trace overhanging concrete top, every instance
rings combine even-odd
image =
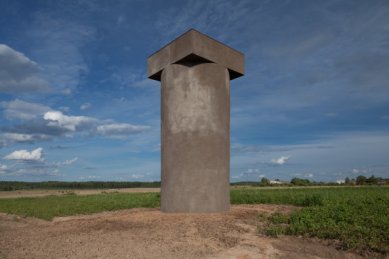
[[[205,35],[193,29],[191,29],[180,36],[150,56],[148,58],[148,78],[160,81],[161,74],[163,69],[170,64],[189,61],[198,61],[200,60],[208,62],[216,63],[225,67],[229,70],[231,80],[241,76],[244,74],[244,54],[233,49],[224,44]]]

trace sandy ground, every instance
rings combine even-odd
[[[157,209],[135,209],[100,213],[91,215],[56,218],[52,221],[47,221],[31,218],[24,218],[12,215],[0,214],[0,258],[221,258],[237,258],[241,259],[258,258],[359,258],[358,255],[336,249],[334,243],[330,244],[323,241],[294,237],[269,238],[257,234],[257,226],[261,223],[257,213],[289,212],[297,208],[291,206],[279,205],[239,205],[232,207],[230,212],[226,213],[198,214],[168,214],[162,213]]]
[[[128,193],[151,192],[160,192],[160,188],[123,188],[119,189],[99,189],[77,190],[68,190],[70,189],[62,190],[28,190],[6,191],[0,191],[0,198],[9,198],[30,197],[39,197],[53,195],[63,195],[71,193],[74,193],[78,195],[85,195],[105,193]]]

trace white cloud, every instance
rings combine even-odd
[[[70,165],[74,163],[78,160],[78,157],[75,157],[75,158],[63,161],[64,162],[60,162],[56,163],[56,165],[61,166],[66,165],[64,166],[69,165]]]
[[[17,118],[25,120],[24,124],[8,127],[3,129],[4,133],[0,133],[0,147],[8,146],[14,143],[32,142],[51,139],[57,137],[71,137],[75,134],[83,134],[91,136],[97,134],[105,137],[116,138],[124,138],[129,135],[138,133],[150,129],[150,126],[134,125],[126,123],[117,123],[111,120],[101,120],[93,117],[85,116],[79,116],[65,115],[62,111],[54,110],[49,107],[33,103],[23,102],[25,101],[16,100],[12,102],[3,103],[9,118]]]
[[[262,178],[265,177],[265,173],[264,175],[259,168],[249,168],[245,171],[241,172],[237,175],[231,175],[231,179],[250,180],[257,180]]]
[[[149,126],[135,125],[133,125],[125,123],[111,123],[113,124],[99,125],[97,128],[97,132],[102,135],[109,136],[116,136],[130,134],[138,133],[146,130],[150,128]]]
[[[50,137],[44,134],[34,134],[14,133],[2,133],[4,134],[0,134],[0,142],[5,144],[3,145],[5,146],[11,144],[15,142],[33,142],[39,140],[46,140]]]
[[[15,142],[29,142],[33,140],[33,135],[29,134],[11,133],[6,133],[2,134],[3,138],[10,141]]]
[[[365,169],[367,168],[354,168],[351,170],[352,174],[360,174],[362,175],[367,174],[372,172],[373,171],[369,168]]]
[[[18,176],[39,177],[56,177],[60,176],[60,172],[58,168],[53,168],[52,166],[44,165],[36,167],[37,166],[31,166],[31,164],[26,167],[20,168],[15,168],[11,171],[9,171],[9,174],[14,176]]]
[[[0,44],[0,92],[15,93],[38,91],[49,91],[49,86],[45,79],[41,77],[38,64],[27,57],[23,54],[4,44]]]
[[[49,121],[48,126],[54,126],[66,129],[75,132],[77,127],[78,127],[92,123],[97,121],[95,118],[83,116],[68,116],[59,111],[50,111],[45,113],[43,117],[44,119]]]
[[[271,160],[270,163],[274,165],[282,165],[284,164],[289,160],[290,156],[282,156],[278,158],[276,158]]]
[[[88,180],[99,179],[102,177],[100,176],[93,175],[89,175],[87,176],[80,176],[79,179],[82,180]]]
[[[314,177],[314,174],[310,173],[296,173],[292,175],[299,177],[310,178]]]
[[[4,159],[9,160],[15,160],[34,161],[40,161],[44,160],[43,157],[43,148],[40,147],[30,152],[26,150],[18,150],[11,153],[4,157]]]
[[[89,103],[85,103],[81,105],[80,108],[81,110],[85,110],[91,108],[92,105]]]
[[[132,85],[134,87],[152,87],[159,86],[159,85],[155,80],[151,80],[147,78],[145,79],[141,79],[143,80],[133,82]]]
[[[5,109],[4,113],[6,118],[11,119],[16,119],[29,120],[37,118],[37,117],[41,117],[46,112],[51,110],[50,107],[35,103],[27,102],[22,100],[16,99],[13,101],[7,102],[3,102],[2,105]]]
[[[131,174],[130,178],[137,179],[143,178],[146,176],[142,174]]]
[[[112,120],[103,120],[87,116],[77,116],[67,115],[61,111],[52,109],[48,106],[16,99],[12,101],[0,103],[4,110],[5,117],[9,119],[18,119],[23,120],[23,124],[3,128],[4,133],[0,133],[0,147],[8,146],[14,143],[32,142],[51,139],[55,137],[70,137],[74,134],[84,134],[92,136],[96,133],[105,137],[118,138],[123,138],[129,135],[141,132],[151,128],[148,126],[138,125],[134,125],[126,123],[117,123]],[[85,103],[80,107],[86,109],[91,104]]]
[[[6,165],[0,164],[0,175],[3,174],[7,173],[8,171],[8,167]]]
[[[41,176],[60,176],[60,168],[64,166],[68,166],[78,161],[78,156],[71,159],[59,162],[50,162],[46,161],[43,157],[43,148],[38,148],[32,151],[22,150],[15,151],[4,157],[4,159],[9,160],[16,160],[23,163],[16,163],[10,168],[5,165],[0,165],[0,174],[5,174],[19,176],[28,176],[32,177]]]

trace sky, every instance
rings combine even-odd
[[[263,178],[287,180],[296,177],[317,181],[334,181],[359,175],[389,177],[389,1],[338,0],[278,1],[195,0],[191,1],[112,0],[108,1],[77,0],[37,1],[0,0],[0,180],[27,181],[160,181],[160,82],[148,79],[146,73],[148,56],[192,27],[244,53],[246,71],[244,76],[231,81],[231,181],[257,181]]]

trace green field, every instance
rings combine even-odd
[[[79,196],[71,193],[61,196],[52,196],[28,198],[0,199],[0,212],[2,212],[24,216],[42,218],[40,219],[50,220],[55,217],[76,215],[83,214],[90,214],[105,211],[111,211],[123,209],[140,208],[150,208],[159,207],[159,193],[111,193],[91,195]]]
[[[259,220],[266,221],[265,228],[259,229],[260,233],[274,236],[279,234],[298,235],[340,240],[342,246],[346,249],[352,249],[360,251],[372,251],[382,253],[389,253],[389,187],[369,186],[370,187],[308,188],[299,188],[267,189],[261,188],[235,189],[231,191],[231,204],[287,204],[303,207],[289,215],[278,214],[268,215],[258,215]],[[0,199],[0,212],[40,218],[48,220],[58,216],[65,216],[133,208],[146,208],[159,207],[159,193],[110,193],[84,196],[70,195],[34,198]]]

